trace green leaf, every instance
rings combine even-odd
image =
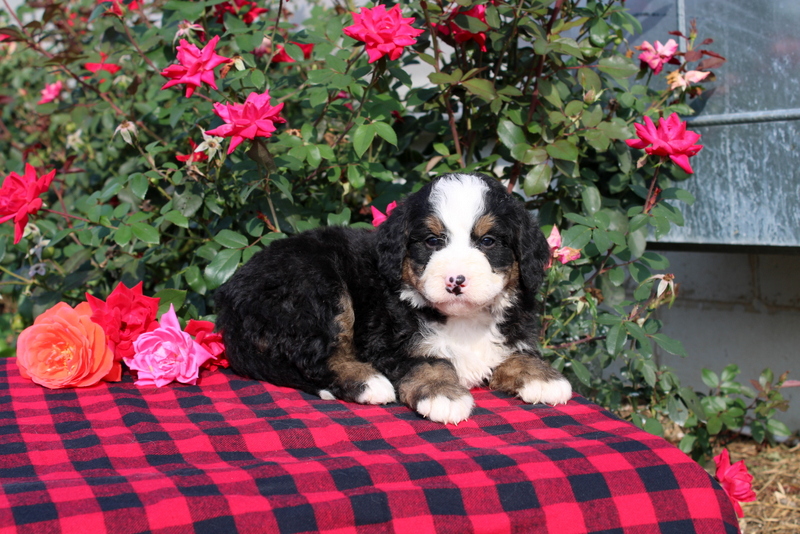
[[[721,431],[723,427],[723,423],[720,417],[716,415],[713,415],[708,418],[707,425],[707,431],[712,435],[717,435]]]
[[[393,128],[388,124],[384,122],[374,122],[373,125],[375,129],[377,134],[386,141],[392,145],[397,146],[397,136]]]
[[[134,223],[131,227],[133,235],[143,242],[153,244],[158,244],[160,241],[160,235],[157,229],[145,223]]]
[[[623,330],[622,323],[618,323],[611,327],[606,335],[606,351],[613,356],[619,353],[625,345],[625,343],[628,339],[628,334]]]
[[[499,121],[497,129],[497,134],[504,146],[511,150],[517,145],[523,143],[527,144],[524,130],[515,124],[511,120],[503,119]]]
[[[239,249],[247,247],[250,244],[247,238],[239,233],[227,229],[223,229],[214,236],[214,241],[227,248],[234,249]]]
[[[234,273],[238,267],[242,253],[240,249],[225,249],[220,251],[206,268],[204,272],[204,275],[208,289],[215,289],[228,280]]]
[[[629,126],[621,119],[615,117],[609,121],[604,121],[599,123],[596,128],[611,139],[626,140],[634,136]]]
[[[562,233],[562,246],[577,249],[579,250],[584,248],[591,240],[592,232],[592,228],[582,225],[575,225]]]
[[[667,404],[667,408],[669,412],[669,418],[675,423],[680,426],[684,426],[689,416],[689,413],[687,408],[681,400],[674,397],[670,397]]]
[[[792,434],[791,430],[783,422],[773,419],[769,419],[766,426],[767,427],[767,431],[776,436],[787,437]]]
[[[563,107],[563,103],[557,89],[555,85],[546,79],[542,79],[539,83],[540,93],[545,100],[550,103],[554,106],[559,109]]]
[[[578,80],[585,91],[593,90],[596,93],[602,89],[602,82],[599,76],[591,68],[585,67],[578,70]]]
[[[353,146],[355,151],[359,158],[368,150],[372,143],[377,132],[374,123],[369,123],[367,124],[363,124],[357,127],[353,135]]]
[[[575,144],[570,141],[565,139],[561,139],[556,141],[553,143],[546,146],[546,150],[549,155],[554,158],[569,161],[577,161],[579,154],[579,152]]]
[[[328,226],[344,226],[348,225],[351,217],[351,213],[350,209],[345,207],[342,211],[337,214],[331,213],[328,214],[327,221]]]
[[[169,310],[171,304],[177,312],[182,307],[188,291],[173,289],[169,289],[164,289],[156,293],[153,297],[159,299],[158,315],[161,315]]]
[[[642,348],[650,347],[650,343],[647,335],[643,329],[636,323],[632,321],[627,321],[625,325],[627,331],[633,338],[637,340]]]
[[[576,376],[583,384],[587,386],[591,386],[591,374],[584,364],[577,359],[573,359],[571,362],[572,369],[574,370]]]
[[[184,278],[189,286],[193,291],[202,295],[205,295],[207,291],[207,286],[198,266],[193,265],[187,268],[184,272]]]
[[[436,72],[429,74],[428,78],[433,84],[440,85],[447,85],[456,84],[460,81],[463,76],[463,72],[459,69],[456,69],[452,74],[440,73],[436,73]]]
[[[473,78],[460,83],[470,92],[470,93],[481,98],[486,101],[490,102],[498,97],[493,83],[489,80],[478,78]]]
[[[147,177],[140,173],[135,174],[130,176],[129,181],[131,188],[132,192],[140,199],[144,199],[148,189],[149,185],[149,181]]]
[[[593,186],[584,186],[581,192],[581,197],[583,201],[586,212],[592,215],[599,211],[601,207],[602,199],[598,188],[592,185]]]
[[[682,201],[688,205],[692,205],[695,201],[695,197],[687,190],[675,187],[671,187],[663,190],[661,194],[661,199],[674,199]]]
[[[176,210],[171,210],[164,215],[164,218],[168,221],[180,227],[185,228],[189,228],[189,223],[188,218]]]
[[[713,371],[703,368],[701,374],[702,380],[707,386],[711,388],[715,388],[719,387],[720,383],[719,377]]]
[[[114,236],[114,240],[118,245],[123,246],[127,245],[131,240],[133,235],[131,227],[127,225],[122,225],[115,231]]]
[[[256,68],[251,71],[250,76],[251,82],[255,88],[259,91],[263,91],[265,84],[265,75],[260,69]]]
[[[205,2],[201,1],[187,1],[169,0],[163,7],[167,10],[173,10],[179,12],[182,18],[191,21],[193,21],[201,17],[205,9]]]
[[[669,337],[663,334],[658,333],[651,336],[661,348],[672,354],[674,354],[683,357],[689,357],[682,343],[678,340]]]
[[[643,429],[650,434],[663,437],[664,433],[663,428],[661,424],[657,419],[651,418],[647,418],[644,424]]]
[[[526,195],[531,196],[537,195],[545,192],[548,190],[552,175],[552,169],[546,162],[538,165],[533,166],[526,175],[523,182],[523,188]]]
[[[632,60],[621,55],[615,55],[603,58],[598,63],[598,70],[599,70],[607,74],[616,80],[624,80],[638,74],[639,68]]]

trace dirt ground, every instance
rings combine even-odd
[[[732,442],[727,447],[730,453],[731,463],[744,459],[749,472],[754,476],[753,488],[757,495],[757,501],[750,503],[742,503],[744,518],[740,519],[740,528],[743,534],[796,534],[800,533],[800,444],[792,446],[782,445],[774,447],[759,447],[752,439]]]

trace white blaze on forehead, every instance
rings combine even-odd
[[[458,174],[451,177],[442,178],[434,185],[430,199],[434,212],[440,219],[447,231],[448,245],[469,246],[473,227],[478,219],[484,212],[484,197],[489,187],[481,179],[475,176],[463,174]]]

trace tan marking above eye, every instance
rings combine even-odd
[[[479,238],[484,236],[492,230],[495,224],[495,220],[494,216],[489,214],[485,214],[480,217],[475,224],[473,228],[473,234],[479,237]]]
[[[433,235],[438,236],[442,236],[445,232],[445,228],[443,223],[438,217],[431,215],[425,219],[425,225]]]

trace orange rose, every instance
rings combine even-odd
[[[92,311],[90,305],[84,302],[73,308],[63,302],[57,304],[38,317],[32,326],[25,329],[19,336],[17,346],[17,362],[22,376],[31,379],[36,383],[52,389],[71,387],[85,387],[95,384],[109,374],[114,360],[113,352],[108,348],[103,328],[91,320]]]

